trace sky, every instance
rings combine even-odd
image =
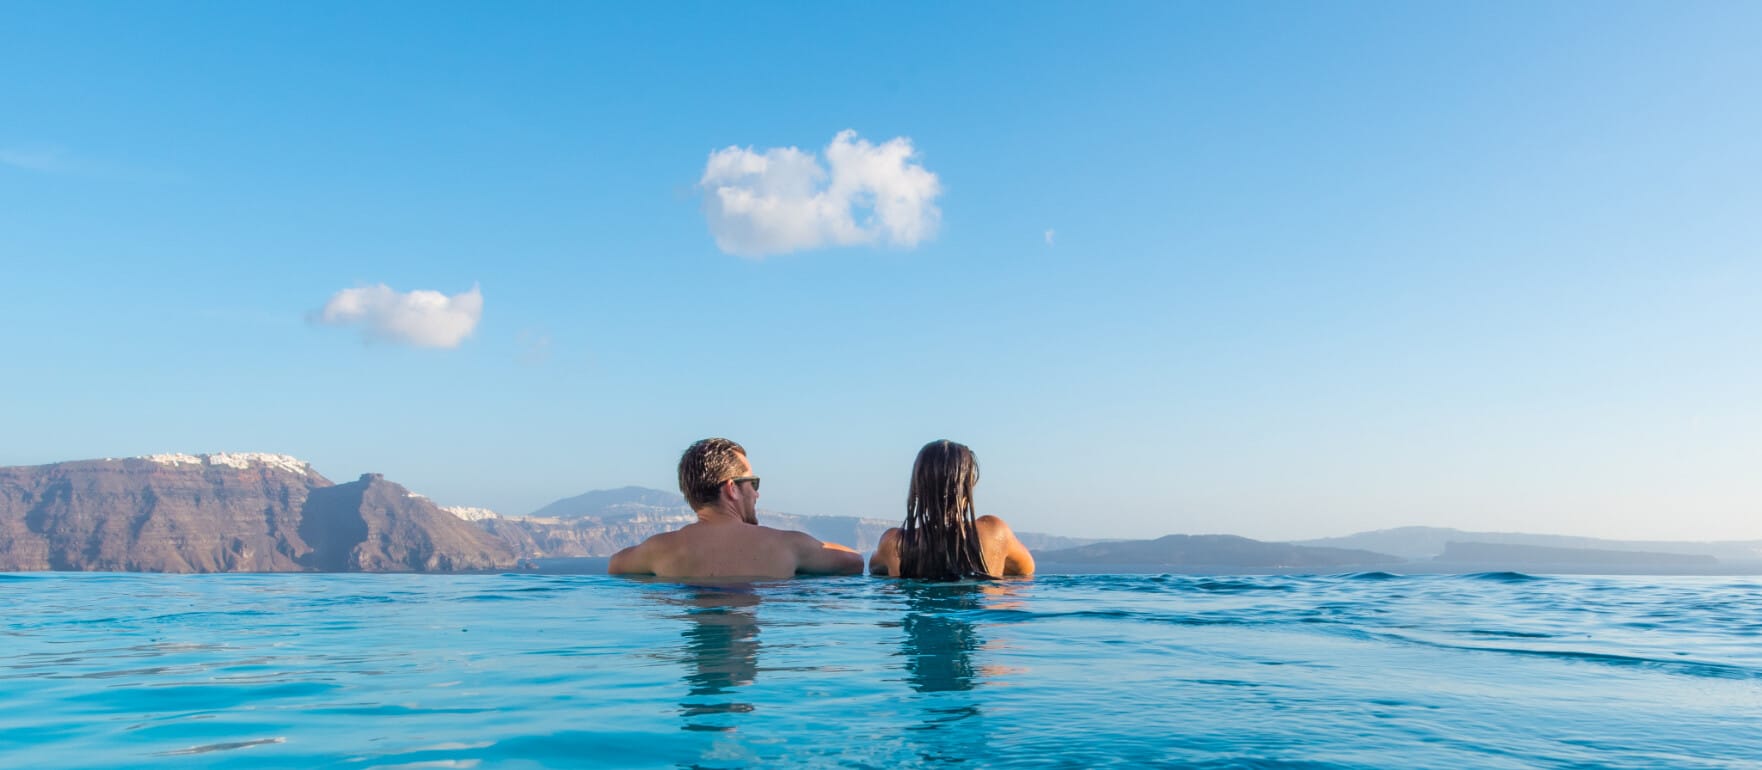
[[[977,506],[1022,530],[1098,538],[1223,533],[1280,541],[1410,525],[1650,539],[1762,539],[1762,4],[1736,2],[1236,3],[255,3],[26,1],[0,7],[0,466],[164,453],[269,452],[296,455],[339,482],[373,471],[438,501],[519,515],[584,491],[634,485],[673,489],[677,455],[696,438],[721,435],[743,443],[763,484],[762,509],[901,519],[913,456],[930,439],[962,441],[981,459]]]

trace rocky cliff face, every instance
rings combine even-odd
[[[40,466],[0,468],[0,571],[72,570],[77,571],[222,572],[445,570],[504,568],[514,563],[512,551],[477,528],[376,476],[338,486],[296,458],[256,454],[215,454],[81,461]]]
[[[304,507],[299,534],[315,547],[305,560],[308,567],[323,571],[448,571],[510,568],[516,560],[509,546],[478,527],[377,474],[366,474],[355,482],[312,491]]]
[[[255,456],[221,455],[218,463],[190,455],[73,462],[31,467],[0,468],[0,569],[16,571],[37,570],[194,572],[300,570],[300,557],[312,549],[298,533],[300,511],[311,491],[332,483],[299,461],[276,457],[269,462]]]

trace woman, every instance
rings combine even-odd
[[[914,464],[904,526],[885,531],[869,564],[872,575],[940,580],[1031,575],[1035,569],[1033,557],[1001,519],[989,515],[975,518],[973,494],[980,473],[976,458],[968,446],[941,439],[923,447]]]

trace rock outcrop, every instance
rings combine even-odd
[[[499,569],[514,565],[514,553],[507,545],[474,524],[441,509],[428,500],[377,474],[365,474],[356,481],[313,491],[304,507],[299,534],[314,546],[304,563],[310,568],[325,571],[450,571]]]
[[[511,549],[475,526],[374,475],[338,486],[303,462],[278,454],[213,454],[78,461],[39,466],[0,468],[0,571],[286,572],[291,571],[432,571],[506,568],[515,562]]]

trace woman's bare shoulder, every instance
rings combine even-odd
[[[870,560],[870,571],[872,575],[883,576],[889,576],[897,574],[899,557],[898,550],[899,542],[902,532],[900,528],[895,527],[887,530],[882,534],[877,543],[876,549]]]
[[[1014,534],[1007,523],[999,517],[992,515],[978,516],[974,523],[980,529],[982,536],[996,534]]]
[[[1033,574],[1035,566],[1031,553],[1016,537],[1011,529],[1000,517],[986,515],[976,520],[980,538],[987,550],[987,565],[1000,564],[1002,568],[990,570],[994,575],[1011,576],[1024,576]]]

